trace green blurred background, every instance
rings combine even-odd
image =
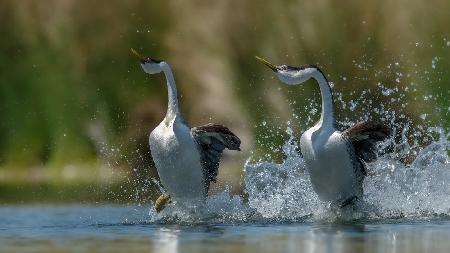
[[[248,157],[279,160],[283,158],[280,148],[287,138],[285,130],[289,124],[298,136],[320,116],[318,87],[310,81],[304,86],[288,87],[273,78],[272,73],[254,59],[255,54],[265,57],[276,63],[293,65],[318,64],[334,84],[336,113],[343,125],[362,119],[381,120],[400,127],[395,133],[400,140],[400,129],[409,126],[409,140],[422,147],[431,141],[426,138],[412,138],[416,132],[431,126],[450,127],[450,73],[448,69],[450,52],[450,0],[317,1],[136,1],[78,1],[72,0],[24,1],[0,0],[0,7],[0,166],[0,203],[109,201],[116,202],[144,202],[155,198],[158,191],[153,178],[157,178],[150,156],[147,143],[148,133],[165,117],[166,89],[163,75],[150,76],[144,73],[130,51],[131,47],[157,59],[164,59],[172,66],[181,96],[181,110],[192,126],[212,121],[225,124],[243,139],[243,153],[227,152],[223,160],[218,184],[213,186],[212,192],[228,187],[234,192],[242,192],[242,168]]]

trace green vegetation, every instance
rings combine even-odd
[[[335,84],[335,92],[341,93],[344,101],[359,100],[363,91],[370,90],[373,109],[385,105],[386,110],[403,114],[416,125],[450,127],[449,93],[450,73],[449,1],[340,1],[276,1],[262,4],[258,1],[110,1],[24,1],[2,0],[0,4],[0,111],[0,201],[10,201],[14,193],[27,196],[27,186],[46,185],[37,199],[59,191],[71,192],[83,200],[89,193],[66,186],[61,170],[68,165],[92,168],[76,172],[74,186],[82,189],[128,184],[130,177],[146,184],[155,176],[147,146],[147,135],[165,114],[166,92],[163,76],[149,76],[143,73],[129,50],[133,46],[151,57],[167,60],[174,70],[181,96],[182,111],[193,126],[215,120],[224,123],[243,137],[245,153],[233,160],[244,161],[252,149],[256,159],[266,153],[277,160],[282,158],[279,148],[286,140],[286,123],[289,119],[298,134],[311,122],[306,120],[306,104],[319,102],[317,86],[308,85],[288,89],[279,84],[266,69],[255,61],[254,56],[261,55],[276,63],[286,63],[291,65],[318,64]],[[369,115],[372,119],[381,117],[360,103],[354,110],[348,107],[337,110],[338,118],[355,119]],[[104,180],[110,176],[100,173],[105,163],[113,174],[116,170],[127,171],[121,182]],[[394,96],[408,96],[400,103],[393,103],[390,96],[380,96],[381,86],[400,89]],[[232,181],[238,180],[242,167],[235,163]],[[88,198],[96,201],[102,199],[104,191],[96,190],[100,197]],[[33,174],[45,175],[44,179],[34,180]],[[430,115],[424,120],[419,118],[423,114]],[[319,118],[316,112],[312,120]]]

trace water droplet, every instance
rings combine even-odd
[[[388,96],[392,94],[393,92],[394,94],[394,90],[389,88],[383,88],[385,89],[381,89],[383,90],[381,91],[384,96]]]
[[[433,58],[432,61],[432,68],[435,69],[436,67],[437,61],[438,63],[439,58],[437,56]]]

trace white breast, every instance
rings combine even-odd
[[[311,128],[302,135],[300,143],[302,153],[308,168],[313,188],[321,200],[326,201],[334,201],[343,200],[355,196],[359,196],[360,192],[360,187],[357,182],[357,177],[354,170],[352,162],[348,153],[347,144],[339,132],[331,129],[327,133],[316,128]]]
[[[174,199],[178,201],[188,201],[203,199],[206,195],[204,184],[204,180],[200,160],[200,155],[196,144],[191,135],[190,128],[183,124],[171,122],[168,126],[163,122],[151,132],[149,140],[152,156],[162,184],[169,195]]]

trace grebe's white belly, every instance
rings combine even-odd
[[[152,131],[149,138],[151,153],[162,184],[165,189],[172,199],[179,201],[186,201],[202,200],[206,195],[204,184],[204,178],[201,165],[199,151],[197,145],[192,137],[190,128],[183,124],[173,124],[173,121],[167,126],[163,121],[159,126]]]
[[[328,133],[313,132],[318,131],[312,128],[304,133],[301,138],[300,144],[302,153],[310,175],[310,178],[313,188],[321,200],[326,201],[342,201],[354,196],[359,196],[361,191],[348,150],[347,144],[338,131],[331,131]]]

